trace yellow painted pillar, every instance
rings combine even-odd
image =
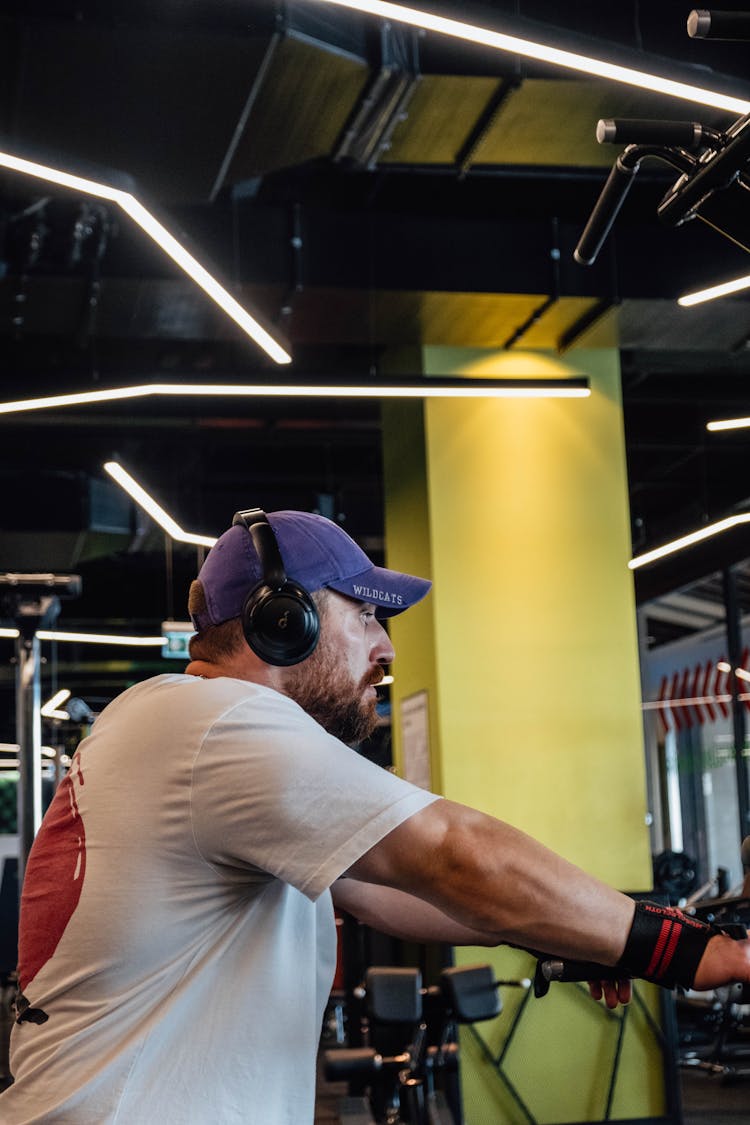
[[[627,891],[651,887],[635,608],[629,570],[630,538],[618,353],[613,349],[578,351],[570,363],[549,355],[425,348],[423,362],[425,375],[588,376],[592,392],[589,399],[509,400],[431,400],[383,407],[387,564],[430,576],[435,588],[425,604],[391,623],[397,655],[393,693],[394,744],[401,771],[412,749],[414,700],[425,703],[434,790],[520,826],[585,869]],[[547,998],[527,1003],[502,1066],[538,1123],[602,1120],[618,1025],[574,986],[557,986]],[[660,1051],[639,1008],[629,1014],[611,1117],[657,1117],[663,1110]],[[513,1125],[528,1120],[473,1040],[464,1037],[463,1082],[468,1125]],[[526,976],[533,962],[519,951],[459,951],[459,961],[492,960],[500,977]],[[521,994],[504,991],[506,1011],[495,1023],[478,1027],[495,1056],[501,1049]]]

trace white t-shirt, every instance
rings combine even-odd
[[[11,1034],[11,1067],[16,1083],[0,1096],[0,1120],[6,1125],[65,1122],[74,1125],[198,1125],[240,1123],[304,1125],[313,1119],[316,1049],[335,964],[335,930],[329,885],[383,836],[436,798],[365,760],[329,735],[292,700],[268,688],[230,678],[202,679],[180,674],[159,676],[128,690],[105,709],[80,747],[47,815],[30,855],[23,891],[19,971],[21,991],[30,1008]]]

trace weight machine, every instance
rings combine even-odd
[[[596,135],[598,143],[626,144],[614,164],[574,252],[574,258],[581,265],[593,265],[617,217],[643,160],[653,158],[666,162],[680,174],[659,203],[656,214],[669,226],[678,227],[696,218],[750,253],[750,114],[745,114],[722,132],[697,122],[626,119],[599,120]],[[750,41],[750,12],[692,10],[687,21],[688,34],[693,38]]]

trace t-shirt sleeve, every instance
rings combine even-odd
[[[436,800],[436,796],[371,763],[330,735],[293,701],[269,692],[258,705],[249,699],[233,707],[212,725],[198,752],[193,768],[191,805],[195,842],[204,859],[234,880],[242,871],[252,880],[263,874],[281,879],[314,900],[353,863],[393,829]]]

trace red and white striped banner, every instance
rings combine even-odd
[[[643,703],[643,710],[656,710],[660,732],[665,733],[671,729],[678,733],[698,725],[716,721],[718,717],[728,718],[731,711],[733,669],[723,656],[718,662],[712,660],[675,670],[671,675],[662,674],[656,699]],[[747,667],[750,656],[750,646],[742,651],[741,664],[733,670],[738,682],[738,698],[750,711],[750,672]]]

